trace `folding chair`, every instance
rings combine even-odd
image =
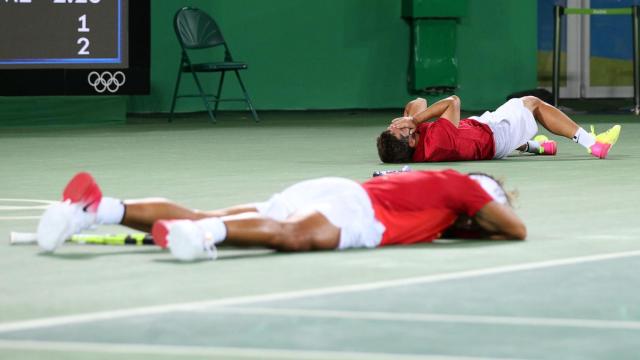
[[[204,103],[211,121],[216,122],[215,113],[216,115],[220,101],[244,101],[248,105],[255,121],[260,121],[238,72],[249,67],[246,63],[234,61],[228,47],[218,26],[212,17],[200,9],[189,7],[184,7],[177,12],[174,17],[174,28],[182,50],[181,60],[173,96],[169,121],[172,122],[177,98],[194,97],[201,97]],[[221,93],[226,71],[234,71],[244,95],[244,99],[221,99]],[[199,63],[192,63],[188,53],[194,51],[213,48],[223,45],[225,50],[224,61]],[[216,95],[206,94],[196,73],[217,73],[221,74]],[[179,87],[183,71],[193,75],[199,94],[191,95],[178,95]],[[213,112],[210,105],[211,102],[216,103]]]

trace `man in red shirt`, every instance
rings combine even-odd
[[[72,235],[97,224],[119,224],[147,232],[151,231],[157,244],[162,247],[168,247],[173,255],[180,260],[191,260],[208,256],[215,259],[217,243],[238,246],[262,246],[282,251],[301,251],[361,248],[434,241],[446,230],[457,229],[473,232],[476,237],[491,239],[505,239],[523,240],[526,236],[526,227],[510,208],[508,195],[497,181],[485,174],[464,174],[451,170],[438,171],[416,171],[375,177],[361,184],[344,178],[321,178],[297,183],[274,195],[268,201],[205,212],[191,210],[165,200],[154,199],[123,202],[103,195],[90,173],[78,173],[68,184],[63,192],[63,201],[48,208],[41,217],[38,227],[38,244],[46,251],[53,251]]]
[[[406,105],[404,116],[393,120],[391,124],[377,139],[378,155],[383,162],[397,163],[408,162],[427,162],[500,159],[517,149],[536,154],[555,155],[557,147],[555,142],[544,139],[540,141],[531,140],[538,130],[537,122],[554,134],[566,137],[585,147],[591,155],[604,159],[617,140],[621,129],[620,125],[616,125],[604,133],[596,135],[592,127],[590,134],[558,109],[533,96],[510,100],[495,111],[460,120],[460,99],[454,95],[439,101],[428,108],[426,100],[418,98]]]

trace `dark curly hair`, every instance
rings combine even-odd
[[[409,136],[403,137],[399,139],[394,136],[389,130],[384,130],[376,140],[379,158],[383,163],[402,163],[411,162],[414,151],[414,149],[409,146]]]

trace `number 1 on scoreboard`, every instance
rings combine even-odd
[[[78,22],[79,21],[81,25],[78,29],[78,32],[90,32],[90,28],[87,27],[87,16],[88,15],[84,14],[78,18]]]

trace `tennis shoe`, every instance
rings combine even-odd
[[[595,130],[593,126],[591,126],[591,135],[595,137],[596,143],[591,146],[588,150],[590,154],[601,159],[605,159],[607,157],[610,150],[617,141],[619,137],[621,129],[621,125],[616,125],[604,132],[596,135]]]
[[[72,203],[79,204],[88,211],[93,212],[97,212],[98,207],[102,198],[102,194],[100,188],[90,173],[86,172],[79,172],[67,184],[63,192],[63,202],[68,200]]]
[[[73,203],[69,200],[54,204],[47,208],[40,219],[37,230],[37,242],[41,249],[47,252],[52,252],[64,243],[72,235],[80,232],[90,227],[95,223],[96,213],[85,211],[82,205]]]
[[[590,154],[601,159],[605,159],[607,157],[608,153],[612,146],[611,144],[601,143],[602,142],[597,142],[591,146],[588,150]]]
[[[544,142],[540,143],[539,155],[556,155],[557,151],[557,144],[554,140],[549,140]]]
[[[97,210],[102,197],[101,190],[91,175],[86,172],[78,173],[68,182],[63,191],[63,201],[55,204],[46,209],[39,222],[37,232],[37,238],[39,246],[45,251],[52,252],[64,243],[70,236],[89,228],[95,223]]]
[[[166,249],[168,246],[167,236],[169,231],[170,224],[176,220],[158,220],[154,222],[152,227],[151,234],[156,245],[162,247],[160,248]]]
[[[533,140],[539,143],[539,146],[538,155],[556,155],[557,151],[557,144],[554,140],[550,140],[544,135],[537,135]]]
[[[217,250],[211,235],[194,222],[189,220],[171,220],[173,221],[159,220],[154,225],[152,231],[156,244],[160,245],[164,243],[174,257],[182,261],[191,261],[199,259],[209,258],[213,260],[217,257]]]
[[[616,143],[619,137],[621,130],[621,125],[616,125],[604,132],[596,135],[595,133],[595,129],[593,125],[591,125],[591,135],[595,138],[596,142],[604,143],[605,144],[610,144],[612,147]]]

